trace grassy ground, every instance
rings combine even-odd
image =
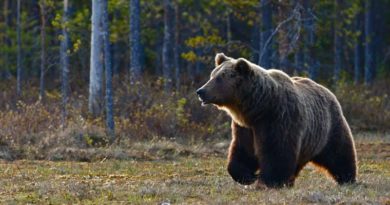
[[[94,162],[73,162],[31,161],[23,160],[11,162],[0,161],[0,204],[24,204],[28,203],[45,204],[158,204],[165,202],[172,204],[307,204],[311,203],[324,204],[390,204],[390,138],[381,136],[374,138],[361,135],[357,140],[357,146],[359,157],[359,184],[344,186],[337,186],[331,178],[320,172],[311,165],[307,166],[300,175],[293,188],[258,190],[251,186],[242,186],[233,182],[226,171],[226,162],[224,154],[210,154],[203,156],[180,156],[167,160],[162,159],[154,160],[106,160]]]

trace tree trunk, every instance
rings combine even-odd
[[[105,95],[106,111],[106,121],[107,131],[111,137],[110,140],[111,144],[114,140],[114,129],[113,106],[113,102],[112,79],[112,70],[111,63],[110,42],[109,38],[110,36],[108,12],[108,0],[103,0],[102,11],[103,9],[103,19],[102,24],[103,30],[102,35],[103,33],[104,49],[104,55],[105,75],[106,85],[105,89],[106,93]]]
[[[91,45],[90,68],[89,96],[89,111],[93,117],[97,117],[101,114],[102,106],[102,101],[103,91],[102,87],[103,71],[103,57],[102,42],[101,29],[102,17],[101,19],[102,13],[102,0],[92,0],[92,18]]]
[[[259,65],[265,68],[270,68],[271,66],[272,45],[271,41],[272,27],[272,10],[271,1],[269,0],[260,0],[261,5],[262,17],[261,35],[261,45],[263,46],[260,53],[259,61]]]
[[[112,44],[112,68],[113,76],[117,76],[120,72],[120,67],[122,59],[121,56],[121,45],[120,47],[121,42],[116,42]]]
[[[162,71],[162,45],[163,43],[161,39],[159,38],[156,44],[155,43],[155,48],[154,48],[157,54],[154,64],[155,64],[155,69],[154,71],[155,75],[160,76],[162,76],[163,72]]]
[[[138,81],[141,76],[142,68],[140,60],[141,46],[140,41],[141,43],[140,32],[140,0],[130,0],[130,33],[129,37],[130,41],[130,73],[132,81]]]
[[[67,107],[69,95],[69,57],[67,51],[68,53],[69,41],[69,37],[66,25],[68,21],[68,17],[69,13],[68,8],[68,0],[64,0],[63,3],[62,32],[63,39],[61,40],[60,53],[62,82],[61,86],[62,92],[62,125],[64,126],[66,125],[67,111]]]
[[[277,39],[278,49],[277,51],[278,55],[278,62],[279,66],[276,68],[278,68],[286,72],[287,72],[286,62],[288,61],[287,57],[289,53],[290,41],[289,43],[288,34],[288,27],[285,26],[281,26],[278,32],[278,41]],[[282,6],[284,5],[279,4],[277,7],[277,15],[278,21],[282,21],[287,18],[288,13],[290,12]]]
[[[250,46],[251,44],[252,50],[250,60],[253,62],[258,62],[259,55],[260,51],[260,36],[259,31],[260,33],[259,25],[257,24],[255,24],[251,30],[251,41]]]
[[[340,0],[335,0],[335,8],[334,13],[335,11],[334,28],[334,71],[333,78],[335,83],[337,83],[340,77],[340,72],[342,68],[342,50],[343,46],[342,44],[341,27],[340,18],[341,20],[340,9]]]
[[[180,73],[180,47],[179,49],[180,41],[179,25],[180,17],[179,4],[177,1],[175,4],[175,26],[174,31],[175,35],[174,54],[175,73],[175,86],[177,91],[179,91],[180,87],[181,76]]]
[[[363,61],[363,49],[364,33],[363,17],[362,12],[360,12],[356,15],[355,20],[355,31],[357,34],[354,50],[354,83],[357,84],[358,84],[361,78],[362,65]]]
[[[200,79],[202,75],[202,67],[203,69],[201,61],[198,59],[197,61],[196,59],[195,65],[195,69],[194,73],[195,71],[194,77],[195,75],[195,81],[198,82],[199,82]],[[195,53],[197,57],[203,56],[203,49],[202,49],[198,47],[198,48],[195,49]]]
[[[9,18],[9,0],[4,0],[3,9],[4,28],[3,31],[4,34],[3,39],[4,47],[8,49],[10,45],[10,41],[8,37]],[[1,75],[0,77],[4,79],[9,79],[11,76],[11,74],[8,67],[9,66],[8,59],[8,52],[3,52],[4,64],[4,69],[1,73]]]
[[[303,1],[304,15],[304,19],[305,19],[304,23],[305,35],[303,43],[304,43],[304,65],[308,67],[307,68],[309,75],[310,79],[316,79],[317,75],[316,67],[314,61],[315,57],[314,56],[315,52],[314,50],[315,36],[314,19],[311,8],[310,2],[309,0],[305,0]]]
[[[230,10],[228,8],[228,11],[226,13],[226,35],[227,43],[229,44],[232,40],[231,24]]]
[[[374,51],[374,41],[373,10],[373,6],[374,0],[369,0],[365,1],[365,69],[365,77],[364,81],[366,85],[368,85],[372,84],[374,77],[376,68],[375,67],[375,61],[373,53]]]
[[[45,92],[44,79],[46,67],[46,30],[45,32],[46,26],[46,16],[45,5],[45,1],[41,1],[40,3],[41,17],[41,57],[40,76],[40,84],[39,99],[42,100],[45,96]]]
[[[17,25],[17,89],[16,91],[18,96],[21,96],[21,91],[22,65],[21,42],[21,24],[20,20],[21,16],[21,0],[17,0],[17,23],[16,21]]]
[[[297,69],[296,68],[296,72],[301,75],[304,70],[304,54],[302,50],[302,45],[300,46],[298,46],[297,50],[294,55],[294,63]]]
[[[173,48],[172,50],[173,44],[173,24],[172,26],[173,18],[173,4],[171,0],[165,0],[163,1],[164,7],[164,35],[162,56],[163,64],[163,74],[165,82],[165,88],[167,91],[172,89],[172,72]]]
[[[389,31],[383,28],[388,28],[389,23],[387,19],[390,19],[383,16],[386,16],[389,12],[389,8],[385,7],[385,5],[389,5],[390,1],[382,0],[376,0],[378,1],[373,1],[373,6],[372,10],[373,16],[372,15],[373,20],[371,21],[375,22],[373,25],[373,34],[374,36],[372,37],[374,46],[373,47],[374,52],[372,55],[374,59],[374,65],[373,80],[375,80],[377,74],[378,64],[381,60],[382,62],[380,63],[384,63],[386,61],[382,61],[385,59],[386,49],[384,49],[389,47],[389,43],[384,43],[382,42],[387,42],[386,39],[388,39],[388,35]],[[383,66],[389,68],[390,66]],[[384,64],[381,64],[381,66],[384,65]]]
[[[123,59],[121,57],[122,53],[121,48],[122,42],[118,41],[117,41],[111,44],[111,56],[112,68],[112,72],[113,76],[115,76],[119,75],[121,69],[120,68],[121,63]],[[123,18],[122,17],[120,10],[120,8],[115,8],[114,12],[113,10],[112,22],[114,22],[118,21]],[[128,69],[130,68],[125,68]],[[130,60],[129,58],[128,60]]]

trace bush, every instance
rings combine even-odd
[[[335,92],[342,106],[345,115],[353,130],[370,131],[387,131],[390,127],[390,106],[389,91],[387,88],[388,83],[384,82],[379,82],[369,87],[362,85],[339,84]]]
[[[201,107],[193,88],[184,88],[179,92],[163,92],[163,85],[161,79],[150,80],[132,85],[125,82],[115,85],[114,109],[116,132],[116,139],[115,146],[119,145],[125,148],[131,148],[133,142],[155,139],[166,139],[183,143],[202,142],[215,139],[228,138],[230,125],[228,117],[223,113],[211,107]],[[17,103],[11,102],[18,98],[10,91],[15,89],[11,86],[2,92],[4,100],[0,102],[0,123],[2,127],[0,131],[0,145],[4,144],[14,153],[13,158],[53,159],[54,150],[62,153],[66,150],[99,148],[108,146],[108,137],[105,130],[104,116],[94,119],[89,116],[87,109],[88,101],[87,94],[80,90],[74,91],[68,106],[68,114],[65,127],[62,125],[61,110],[61,95],[56,91],[48,91],[44,101],[37,101],[36,96],[26,91]],[[32,89],[32,92],[38,93],[36,89]]]
[[[128,150],[132,150],[137,142],[145,142],[149,143],[159,140],[173,142],[177,144],[187,145],[204,143],[206,145],[213,141],[230,139],[230,118],[223,112],[219,111],[211,106],[202,107],[195,94],[195,88],[183,86],[180,91],[170,92],[164,92],[162,79],[145,79],[143,83],[132,84],[117,79],[116,82],[122,82],[115,85],[114,108],[116,132],[116,140],[113,146],[108,144],[108,137],[105,131],[104,116],[94,119],[89,116],[87,108],[88,103],[87,92],[83,90],[74,90],[70,99],[66,124],[62,126],[61,111],[61,94],[56,90],[48,90],[44,101],[37,100],[38,93],[37,86],[33,86],[18,99],[14,93],[14,81],[7,84],[0,84],[2,91],[0,105],[0,158],[14,159],[18,158],[68,160],[72,159],[85,161],[103,158],[107,156],[125,158],[133,156]],[[353,130],[368,130],[387,131],[390,127],[390,106],[389,93],[384,93],[387,83],[383,82],[369,87],[358,85],[341,84],[335,89],[335,93],[340,101],[345,115]]]

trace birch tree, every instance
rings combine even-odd
[[[106,122],[107,130],[109,134],[111,137],[110,141],[113,142],[114,138],[114,130],[113,107],[113,102],[112,79],[112,66],[111,62],[110,43],[109,37],[110,37],[109,23],[108,12],[108,0],[103,0],[102,5],[103,14],[102,25],[102,31],[104,46],[104,54],[105,76],[105,86],[106,84],[105,91],[106,91],[105,96],[106,118]]]
[[[69,91],[69,58],[68,54],[69,42],[69,37],[67,27],[68,17],[69,13],[68,6],[68,0],[64,0],[63,3],[62,29],[62,36],[60,50],[60,62],[62,81],[61,85],[62,95],[62,122],[63,126],[65,125],[66,121],[67,114],[67,110],[66,108],[68,103]]]
[[[102,0],[92,0],[92,14],[91,21],[92,21],[91,42],[90,68],[89,96],[89,102],[88,104],[89,112],[95,117],[100,115],[102,108],[102,94],[103,64],[102,39],[102,37],[100,33],[101,29],[102,5]]]

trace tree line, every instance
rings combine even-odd
[[[89,103],[88,108],[91,115],[97,117],[105,113],[108,132],[114,134],[113,105],[113,82],[116,76],[124,76],[132,86],[145,79],[159,77],[163,80],[165,92],[178,91],[185,86],[191,87],[207,77],[216,52],[223,52],[234,57],[244,57],[266,68],[278,68],[290,74],[307,76],[315,80],[335,85],[340,82],[351,82],[370,86],[377,80],[385,79],[390,74],[390,40],[387,34],[390,29],[390,0],[322,0],[318,1],[300,0],[248,0],[242,1],[222,0],[104,0],[80,1],[66,0],[2,0],[0,20],[0,79],[4,81],[8,79],[15,79],[17,96],[21,96],[24,91],[27,80],[36,80],[39,85],[38,99],[45,99],[45,89],[61,87],[63,123],[66,123],[67,106],[72,89],[84,82],[88,82]]]

